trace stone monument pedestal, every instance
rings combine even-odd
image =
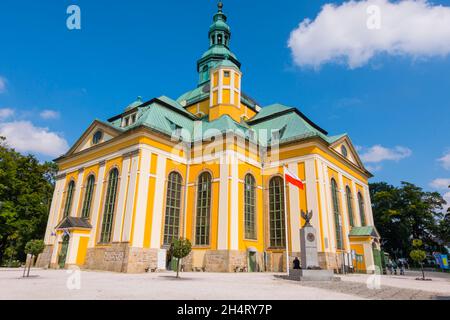
[[[332,281],[335,279],[333,270],[300,270],[290,269],[289,272],[289,278],[290,280],[301,281]]]
[[[317,247],[316,232],[314,227],[310,223],[312,212],[306,214],[302,211],[302,215],[306,222],[302,229],[300,231],[301,257],[301,269],[289,269],[289,279],[299,281],[332,281],[334,278],[334,274],[333,270],[323,270],[319,267]]]

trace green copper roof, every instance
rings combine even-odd
[[[362,227],[353,227],[351,230],[349,235],[352,236],[366,236],[379,237],[379,233],[378,232],[374,226],[366,226]]]
[[[225,31],[230,32],[230,28],[227,23],[223,20],[217,20],[210,26],[209,31],[212,32],[216,31],[217,30]]]
[[[210,84],[208,81],[207,83],[190,91],[187,92],[179,97],[177,100],[178,103],[186,102],[188,106],[189,105],[201,100],[205,99],[209,97]]]
[[[142,97],[140,96],[138,96],[136,100],[132,103],[126,107],[125,111],[127,111],[139,106],[143,103],[142,101]]]
[[[213,64],[213,68],[222,67],[231,67],[235,68],[239,70],[239,68],[235,63],[230,60],[222,60]]]
[[[214,134],[232,131],[247,137],[251,137],[264,146],[270,145],[275,138],[274,131],[279,133],[279,142],[283,143],[302,140],[314,137],[320,138],[330,144],[345,136],[345,134],[329,137],[325,131],[313,123],[294,107],[290,107],[280,104],[275,104],[262,108],[258,115],[244,123],[238,123],[229,116],[225,115],[209,123],[208,117],[201,119],[203,133],[208,133],[205,139]],[[169,135],[177,128],[185,129],[192,138],[199,133],[194,131],[194,122],[199,120],[184,108],[180,103],[184,101],[192,102],[200,98],[207,98],[209,94],[209,83],[182,95],[176,101],[166,96],[162,96],[145,103],[141,101],[137,104],[137,114],[135,123],[125,128],[120,127],[122,123],[120,115],[109,120],[109,124],[123,132],[142,125]]]
[[[256,116],[249,120],[253,121],[268,117],[275,114],[283,112],[289,110],[294,109],[293,107],[289,107],[281,104],[276,103],[265,107],[261,109],[261,110]]]
[[[232,57],[236,59],[238,59],[236,57],[229,49],[222,45],[215,45],[211,47],[202,55],[202,59],[207,58],[205,57],[216,56]]]

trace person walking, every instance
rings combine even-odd
[[[396,261],[393,261],[392,263],[395,276],[396,274],[397,276],[397,269],[398,267]]]
[[[403,260],[399,260],[399,265],[398,263],[400,271],[400,275],[405,275],[405,264]]]
[[[299,261],[298,257],[296,257],[293,262],[293,269],[295,270],[299,270],[301,269],[300,264],[300,259]]]
[[[388,271],[389,270],[391,276],[393,273],[393,265],[392,260],[389,259],[389,260],[386,266],[387,266]]]

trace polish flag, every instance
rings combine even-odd
[[[304,190],[304,185],[300,178],[296,175],[292,173],[285,167],[284,169],[285,177],[286,182],[291,184],[301,189],[302,190]]]

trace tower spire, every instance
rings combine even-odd
[[[199,73],[199,86],[210,80],[210,69],[214,67],[218,63],[225,60],[228,60],[239,68],[241,65],[234,54],[229,50],[231,35],[231,29],[227,23],[227,17],[223,12],[223,2],[219,1],[217,5],[217,11],[213,17],[213,22],[210,27],[208,32],[209,44],[209,49],[204,53],[202,57],[197,63],[197,69]]]

